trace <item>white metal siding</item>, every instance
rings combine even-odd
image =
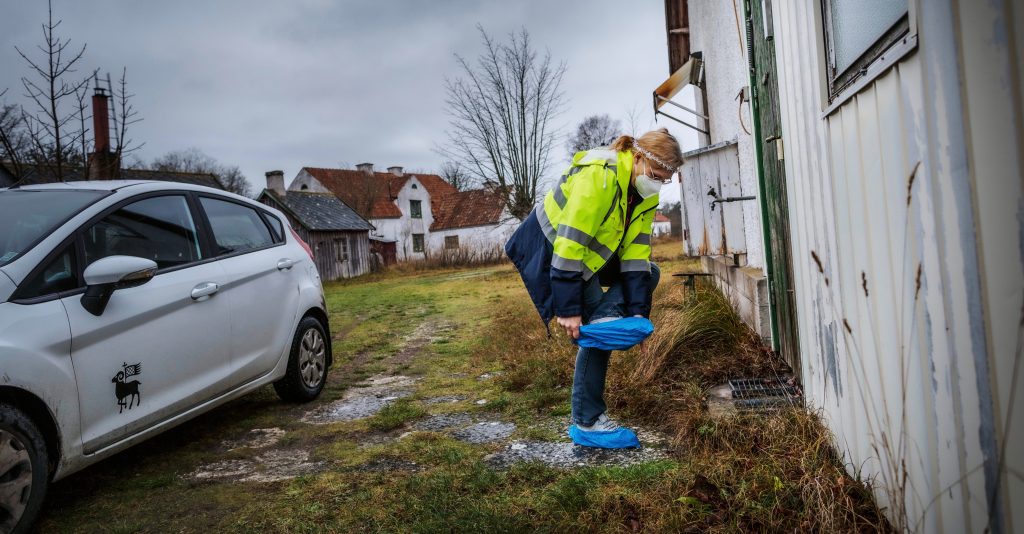
[[[999,43],[998,2],[983,9],[964,1],[957,14],[942,2],[919,2],[920,48],[827,117],[823,117],[820,22],[814,2],[775,1],[773,5],[789,200],[802,367],[808,404],[821,409],[853,469],[874,480],[879,504],[896,511],[900,472],[906,466],[908,527],[923,531],[982,531],[989,519],[988,496],[993,495],[992,448],[1003,436],[1021,317],[1024,282],[1024,198],[1021,191],[1020,71],[1010,68],[1014,47]],[[997,494],[1002,501],[1003,529],[1013,530],[1011,502],[1021,502],[1021,427],[1011,427],[1008,462],[1018,475],[1006,475]],[[958,46],[966,72],[958,78]],[[1017,393],[1015,418],[1020,419],[1022,394]],[[961,42],[950,38],[958,26]],[[908,192],[909,176],[917,170]]]

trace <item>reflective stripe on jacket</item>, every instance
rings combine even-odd
[[[595,149],[575,154],[571,165],[562,176],[559,182],[524,221],[506,244],[506,252],[519,270],[529,293],[545,324],[555,316],[566,317],[582,315],[582,285],[602,269],[613,256],[617,255],[627,315],[649,315],[649,306],[646,297],[650,274],[651,234],[655,209],[659,202],[658,195],[642,200],[632,211],[630,221],[626,221],[629,185],[633,159],[630,151],[617,152],[607,149]]]

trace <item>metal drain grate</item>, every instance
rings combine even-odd
[[[743,378],[741,379],[730,379],[728,382],[734,399],[746,399],[772,397],[794,397],[799,395],[798,389],[793,385],[782,382],[776,379],[762,378]]]

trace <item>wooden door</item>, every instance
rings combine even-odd
[[[745,0],[747,17],[748,56],[753,73],[752,102],[755,122],[755,132],[759,137],[761,156],[759,164],[763,175],[766,211],[764,218],[768,240],[766,256],[774,333],[778,338],[774,345],[797,374],[800,370],[799,351],[790,230],[784,163],[785,147],[780,115],[778,77],[771,14],[771,0]]]

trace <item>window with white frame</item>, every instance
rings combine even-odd
[[[420,200],[410,200],[410,217],[413,218],[418,219],[422,218],[422,206]]]
[[[412,234],[413,246],[413,252],[420,253],[424,252],[424,234]]]
[[[822,0],[822,10],[829,96],[830,101],[868,73],[868,67],[910,31],[910,21],[908,0]]]

